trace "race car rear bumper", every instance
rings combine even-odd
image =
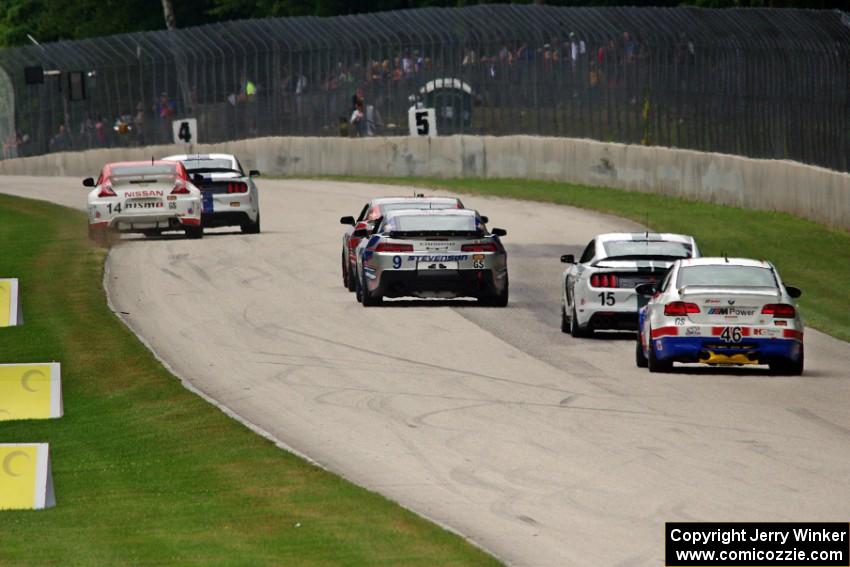
[[[587,324],[588,328],[595,330],[638,330],[638,317],[637,312],[609,311],[599,311],[592,314]]]
[[[681,362],[716,364],[766,364],[775,360],[798,360],[803,350],[801,341],[794,339],[764,338],[746,338],[739,343],[731,344],[724,343],[715,337],[663,336],[651,340],[657,359]]]
[[[412,271],[391,271],[383,272],[375,287],[369,286],[373,294],[388,297],[416,296],[422,294],[445,292],[450,293],[457,297],[477,297],[484,294],[497,292],[503,289],[505,278],[494,278],[492,270],[458,270],[447,273],[422,275]]]
[[[231,226],[240,226],[252,221],[247,211],[230,211],[226,212],[203,213],[202,217],[204,227],[209,228]]]

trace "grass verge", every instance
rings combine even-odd
[[[586,186],[557,182],[511,179],[442,179],[434,178],[334,177],[330,179],[437,188],[459,193],[503,197],[568,205],[612,214],[644,224],[657,231],[691,234],[696,238],[703,255],[727,255],[767,259],[775,263],[787,283],[800,286],[805,292],[799,302],[806,324],[844,340],[850,340],[850,233],[784,213],[752,210],[608,188]]]
[[[20,278],[26,325],[0,330],[0,362],[62,361],[65,416],[59,420],[0,422],[0,442],[50,442],[57,507],[47,511],[0,511],[0,565],[462,565],[497,565],[495,560],[470,544],[374,493],[362,489],[280,450],[183,388],[108,309],[101,283],[104,252],[87,244],[84,214],[43,202],[0,196],[0,275]]]

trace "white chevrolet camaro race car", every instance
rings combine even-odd
[[[671,371],[674,362],[720,365],[769,365],[771,372],[787,375],[801,375],[804,364],[803,325],[793,300],[802,294],[798,288],[784,284],[774,266],[768,262],[757,260],[719,257],[676,261],[661,284],[646,284],[638,288],[638,292],[651,298],[638,314],[640,327],[636,350],[636,364],[653,372]]]
[[[259,175],[259,171],[252,170],[246,175],[238,159],[231,154],[185,154],[169,156],[163,159],[181,162],[202,193],[202,223],[205,228],[232,226],[239,226],[243,233],[255,234],[260,232],[260,215],[258,190],[252,178]]]
[[[570,265],[562,274],[561,330],[575,337],[589,336],[594,330],[636,330],[638,326],[637,314],[639,305],[635,287],[641,284],[660,281],[674,261],[683,258],[699,257],[699,250],[692,236],[678,234],[643,232],[639,233],[611,233],[598,235],[588,244],[578,262],[570,255],[561,256],[561,261]]]
[[[505,230],[494,228],[489,232],[477,211],[465,209],[418,209],[388,212],[373,230],[359,229],[352,234],[361,239],[357,249],[356,284],[356,298],[366,307],[380,304],[384,297],[399,297],[410,296],[428,298],[475,297],[480,304],[498,307],[507,307],[509,294],[507,255],[499,237],[507,235]]]
[[[90,238],[100,241],[105,240],[110,232],[129,232],[142,233],[149,236],[158,235],[165,231],[183,230],[188,238],[203,238],[203,229],[201,223],[201,194],[199,189],[193,185],[184,166],[178,161],[149,161],[111,163],[104,166],[97,179],[88,178],[83,181],[84,187],[93,187],[87,198]]]

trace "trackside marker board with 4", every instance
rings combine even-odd
[[[55,506],[51,466],[49,456],[49,446],[45,442],[35,444],[0,444],[0,510],[19,509],[41,509]]]
[[[18,280],[13,278],[0,279],[0,327],[14,326],[23,324],[23,320],[20,301]]]
[[[63,407],[61,387],[61,371],[59,363],[33,363],[31,364],[0,364],[0,421],[23,419],[44,419],[62,417]]]

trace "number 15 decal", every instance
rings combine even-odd
[[[599,296],[601,305],[606,306],[614,306],[616,303],[616,299],[613,292],[602,292],[597,295]]]

